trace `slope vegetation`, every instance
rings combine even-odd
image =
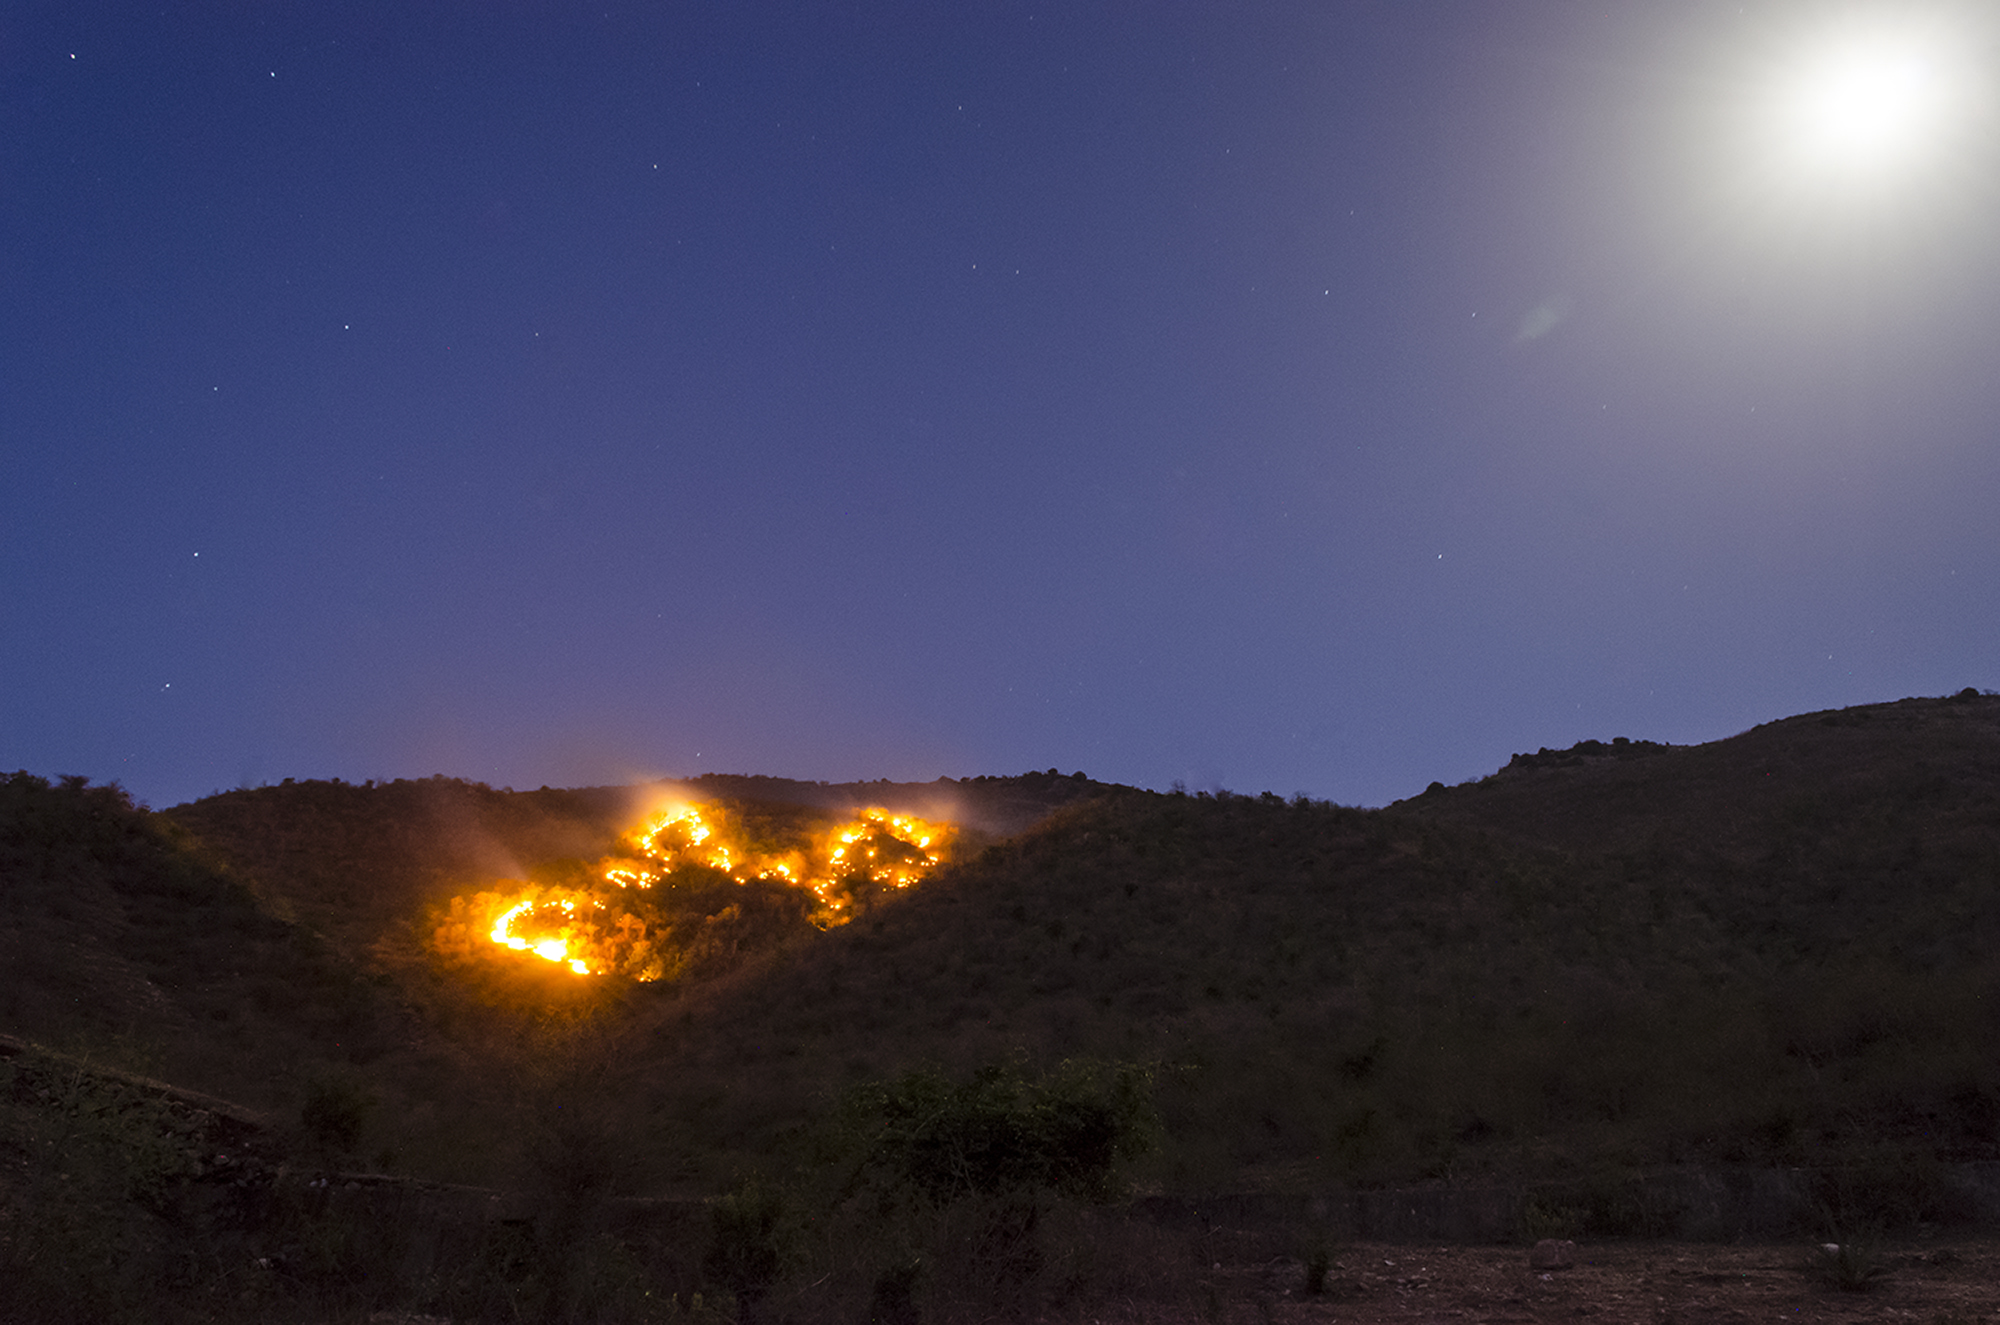
[[[440,1177],[496,1181],[533,1146],[539,1115],[586,1127],[632,1191],[710,1193],[776,1154],[844,1088],[930,1063],[952,1071],[1012,1059],[1033,1071],[1076,1057],[1154,1064],[1167,1138],[1141,1176],[1164,1190],[1301,1189],[1499,1175],[1578,1176],[1684,1164],[1869,1164],[1911,1173],[1944,1160],[2000,1157],[2000,700],[1971,694],[1795,717],[1701,747],[1599,742],[1521,757],[1491,777],[1372,812],[1273,797],[1163,795],[1048,774],[914,786],[707,779],[693,793],[779,814],[888,802],[985,825],[955,863],[853,923],[823,932],[795,920],[754,925],[749,891],[717,888],[710,920],[739,927],[725,955],[650,985],[581,976],[518,952],[444,958],[430,940],[441,907],[495,879],[570,871],[608,850],[633,814],[634,789],[508,792],[443,779],[364,786],[311,782],[227,793],[156,815],[133,808],[113,789],[9,778],[0,829],[7,903],[0,1030],[127,1053],[127,1066],[293,1116],[331,1079],[374,1106],[353,1145],[367,1159]]]

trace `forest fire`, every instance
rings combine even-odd
[[[798,815],[753,815],[716,803],[674,803],[656,812],[625,837],[623,852],[589,866],[575,865],[543,883],[521,880],[512,892],[484,892],[455,900],[434,938],[440,950],[467,956],[480,940],[565,966],[578,975],[616,974],[643,981],[664,979],[723,943],[736,943],[729,931],[799,922],[826,929],[845,924],[877,897],[914,886],[948,859],[957,827],[875,807],[844,823],[801,822]]]
[[[530,951],[546,960],[567,964],[577,974],[592,974],[584,958],[569,956],[574,925],[558,921],[561,927],[552,935],[547,932],[549,926],[535,913],[550,906],[563,913],[565,918],[574,915],[575,899],[566,899],[539,907],[531,896],[507,909],[496,920],[490,936],[494,943],[519,951]],[[532,940],[511,933],[515,920],[524,916],[524,928],[534,925],[543,930],[543,937]]]

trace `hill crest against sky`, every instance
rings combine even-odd
[[[624,824],[619,790],[504,792],[447,779],[374,785],[299,783],[224,794],[162,813],[134,812],[112,791],[9,780],[9,1031],[150,1052],[140,1068],[280,1113],[323,1071],[360,1072],[386,1101],[371,1144],[435,1175],[479,1176],[478,1134],[522,1070],[520,1017],[568,1006],[601,1033],[601,1082],[628,1125],[675,1144],[634,1149],[634,1182],[705,1189],[754,1161],[844,1085],[916,1063],[1090,1055],[1161,1062],[1170,1143],[1148,1179],[1175,1189],[1410,1180],[1451,1174],[1686,1162],[1798,1162],[1899,1146],[1962,1159],[1992,1154],[2000,1111],[2000,819],[2000,698],[1962,694],[1788,718],[1712,744],[1517,768],[1372,812],[1277,796],[1160,794],[1048,773],[957,786],[1015,808],[1039,796],[1054,811],[1028,831],[976,840],[961,860],[855,923],[823,933],[725,888],[692,923],[710,958],[677,984],[594,983],[513,953],[444,961],[427,940],[437,909],[499,873],[529,875],[600,854]]]

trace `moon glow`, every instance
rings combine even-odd
[[[1690,198],[1732,227],[1765,233],[1789,245],[1809,235],[1845,247],[1854,241],[1878,246],[1896,237],[1918,246],[1963,230],[2000,195],[2000,100],[1994,74],[2000,38],[2000,11],[1939,3],[1849,6],[1840,14],[1794,10],[1786,21],[1749,20],[1731,36],[1741,40],[1727,53],[1719,47],[1705,79],[1707,95],[1689,102],[1690,161],[1705,182]],[[1816,243],[1791,250],[1797,257],[1820,252]]]
[[[1777,146],[1795,161],[1813,172],[1870,175],[1893,169],[1924,153],[1944,127],[1948,82],[1936,59],[1914,39],[1881,32],[1850,33],[1813,49],[1781,78],[1775,101],[1775,125],[1783,141]]]

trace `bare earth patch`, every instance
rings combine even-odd
[[[1338,1322],[1342,1325],[1385,1325],[1389,1322],[1624,1323],[1913,1321],[1928,1325],[1970,1325],[2000,1320],[2000,1240],[1937,1236],[1885,1243],[1878,1254],[1884,1273],[1864,1292],[1841,1291],[1810,1267],[1811,1248],[1800,1245],[1721,1245],[1636,1241],[1579,1244],[1572,1268],[1544,1271],[1531,1270],[1526,1247],[1414,1247],[1406,1245],[1350,1244],[1339,1249],[1319,1297],[1305,1296],[1305,1267],[1288,1258],[1257,1266],[1216,1265],[1206,1274],[1177,1285],[1171,1301],[1113,1300],[1050,1321],[1194,1323]]]

